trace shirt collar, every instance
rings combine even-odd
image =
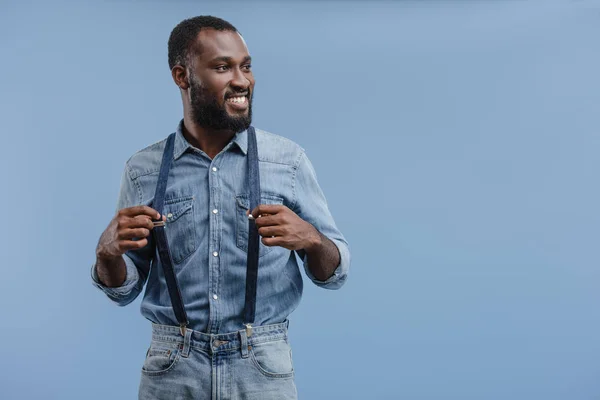
[[[243,153],[245,156],[247,153],[247,149],[248,137],[247,130],[244,130],[244,131],[237,133],[232,140],[240,149]]]
[[[174,160],[178,159],[185,153],[188,148],[193,148],[185,138],[183,134],[183,120],[181,120],[178,125],[176,132],[174,147]],[[247,130],[244,131],[237,133],[232,140],[230,144],[225,147],[226,149],[231,146],[232,143],[236,144],[245,156],[247,153]]]

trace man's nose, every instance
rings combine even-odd
[[[231,86],[235,87],[236,88],[244,90],[249,88],[251,84],[250,80],[248,78],[241,70],[237,69],[236,69],[234,73],[234,75],[231,81]]]

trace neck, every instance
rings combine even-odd
[[[201,150],[209,156],[212,160],[228,144],[235,135],[235,133],[230,131],[218,131],[199,126],[187,113],[184,116],[184,128],[182,133],[187,141],[193,146]]]

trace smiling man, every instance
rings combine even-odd
[[[180,91],[183,104],[183,117],[175,133],[135,154],[127,161],[122,179],[116,214],[100,237],[92,273],[94,284],[119,305],[129,304],[145,289],[140,312],[152,323],[152,338],[143,367],[139,391],[139,399],[293,399],[297,398],[291,352],[287,335],[288,317],[299,304],[303,289],[299,259],[308,277],[317,285],[329,289],[339,289],[346,280],[350,262],[347,242],[336,227],[310,161],[301,147],[289,140],[251,127],[254,80],[249,52],[243,38],[231,24],[219,18],[202,16],[182,21],[171,33],[168,45],[168,60],[173,80]]]

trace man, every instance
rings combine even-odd
[[[302,292],[302,280],[296,254],[302,259],[307,276],[317,285],[330,289],[340,288],[347,277],[350,260],[347,242],[335,226],[311,164],[301,147],[287,139],[253,128],[251,123],[254,82],[248,50],[242,37],[232,25],[217,17],[201,16],[182,21],[171,33],[168,45],[168,56],[172,77],[181,92],[184,115],[175,134],[136,153],[128,160],[123,174],[116,215],[101,236],[96,251],[96,262],[92,270],[93,283],[118,305],[126,305],[135,299],[147,284],[140,312],[153,323],[152,341],[143,366],[139,392],[140,399],[293,399],[297,397],[290,349],[287,338],[288,315],[298,306]]]

